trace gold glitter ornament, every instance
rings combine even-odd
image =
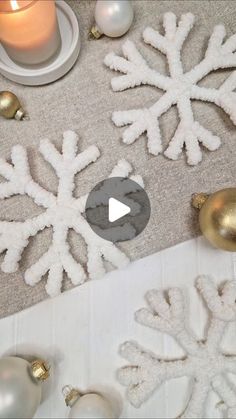
[[[221,249],[233,252],[236,252],[236,188],[226,188],[209,195],[205,194],[194,194],[192,198],[192,206],[200,210],[199,217],[200,228],[203,234],[210,243],[214,246]]]

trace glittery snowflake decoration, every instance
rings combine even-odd
[[[183,292],[178,288],[170,289],[166,298],[161,291],[155,290],[148,292],[147,301],[150,307],[149,309],[143,308],[136,313],[136,320],[141,324],[170,335],[175,338],[187,354],[183,359],[177,360],[161,359],[156,355],[147,351],[134,342],[127,342],[121,346],[121,353],[132,365],[121,368],[118,373],[120,383],[128,387],[127,396],[129,401],[137,408],[150,397],[156,389],[166,381],[175,378],[186,376],[192,379],[192,386],[191,395],[187,406],[181,417],[186,418],[204,418],[204,404],[211,388],[219,395],[227,410],[228,418],[236,418],[236,391],[226,374],[229,373],[236,374],[236,356],[223,354],[219,347],[228,323],[236,321],[236,281],[227,281],[220,291],[211,279],[203,276],[198,278],[197,287],[209,309],[210,319],[206,340],[199,343],[186,325],[188,314]]]
[[[207,149],[213,151],[219,148],[221,142],[219,138],[206,129],[195,120],[192,109],[191,100],[207,101],[215,104],[227,112],[235,125],[236,123],[236,95],[233,91],[236,87],[236,72],[232,73],[219,89],[199,87],[197,83],[214,70],[236,67],[236,35],[231,36],[228,40],[224,42],[226,32],[224,26],[219,25],[214,28],[204,59],[190,71],[184,73],[181,57],[181,51],[184,42],[193,26],[194,16],[190,13],[182,15],[180,22],[176,25],[176,16],[172,13],[165,13],[163,22],[165,31],[165,36],[149,27],[144,30],[143,35],[144,41],[160,51],[167,56],[170,76],[161,75],[158,71],[151,69],[131,41],[127,40],[122,48],[125,59],[110,52],[105,58],[105,64],[114,70],[125,74],[112,79],[111,83],[114,91],[120,91],[142,85],[149,85],[160,89],[165,92],[161,98],[149,108],[145,108],[114,112],[112,118],[116,126],[131,125],[123,132],[123,142],[130,145],[140,137],[143,133],[147,132],[148,149],[151,154],[158,155],[162,150],[161,135],[159,125],[159,119],[171,106],[176,105],[179,113],[180,122],[174,135],[164,155],[171,159],[176,160],[185,146],[189,165],[196,165],[201,161],[202,155],[199,143],[203,144]]]
[[[0,158],[0,173],[7,181],[0,184],[0,200],[16,195],[26,195],[33,199],[36,204],[45,209],[43,213],[33,218],[22,222],[9,221],[0,221],[0,253],[6,252],[1,268],[5,273],[17,272],[22,253],[28,244],[30,237],[36,236],[39,231],[52,226],[53,234],[52,242],[47,252],[25,272],[25,282],[33,287],[48,273],[46,291],[51,297],[60,293],[64,270],[73,284],[77,285],[83,283],[87,279],[87,274],[81,265],[71,255],[67,240],[69,229],[73,230],[83,238],[87,246],[87,269],[90,279],[96,279],[101,277],[105,274],[104,259],[117,268],[125,266],[129,261],[126,255],[119,250],[114,244],[101,238],[94,233],[83,215],[88,194],[75,199],[73,192],[75,186],[74,179],[76,174],[98,159],[100,154],[97,146],[91,146],[77,155],[77,135],[72,131],[66,131],[63,136],[62,154],[61,154],[49,140],[43,140],[40,144],[40,151],[44,158],[54,169],[59,180],[57,196],[51,192],[47,191],[34,181],[30,173],[29,163],[26,151],[21,145],[13,146],[11,155],[12,165]],[[126,160],[120,160],[113,170],[110,176],[116,176],[127,177],[133,169]],[[138,183],[142,184],[142,179],[139,175],[130,177]]]

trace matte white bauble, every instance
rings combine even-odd
[[[126,0],[115,1],[105,0],[97,0],[95,11],[95,19],[98,33],[103,34],[109,37],[119,37],[125,34],[129,29],[133,21],[134,13],[132,5],[130,1]]]
[[[79,398],[72,407],[68,418],[79,418],[83,419],[88,418],[99,418],[110,419],[114,418],[114,416],[110,405],[108,401],[101,396],[97,394],[86,394]]]
[[[82,395],[80,393],[77,389],[70,388],[71,387],[67,386],[63,390],[64,395],[66,404],[71,408],[68,418],[73,419],[88,419],[96,419],[100,418],[107,419],[111,419],[115,418],[110,402],[101,395],[94,393],[89,393]]]
[[[22,358],[14,357],[6,357],[0,359],[0,418],[8,419],[9,418],[32,418],[35,414],[41,400],[41,380],[48,378],[48,371],[45,365],[42,361],[36,361],[32,364]]]

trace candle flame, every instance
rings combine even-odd
[[[18,10],[20,8],[18,4],[17,0],[12,0],[10,1],[12,10]]]

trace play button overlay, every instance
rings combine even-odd
[[[150,202],[147,194],[143,188],[135,181],[128,178],[118,177],[111,177],[97,184],[90,193],[87,199],[85,213],[86,219],[94,232],[103,239],[110,241],[114,243],[133,239],[143,231],[149,221],[150,215]]]
[[[130,213],[131,211],[130,207],[126,205],[114,198],[110,198],[109,201],[109,222],[114,222],[126,215]]]

